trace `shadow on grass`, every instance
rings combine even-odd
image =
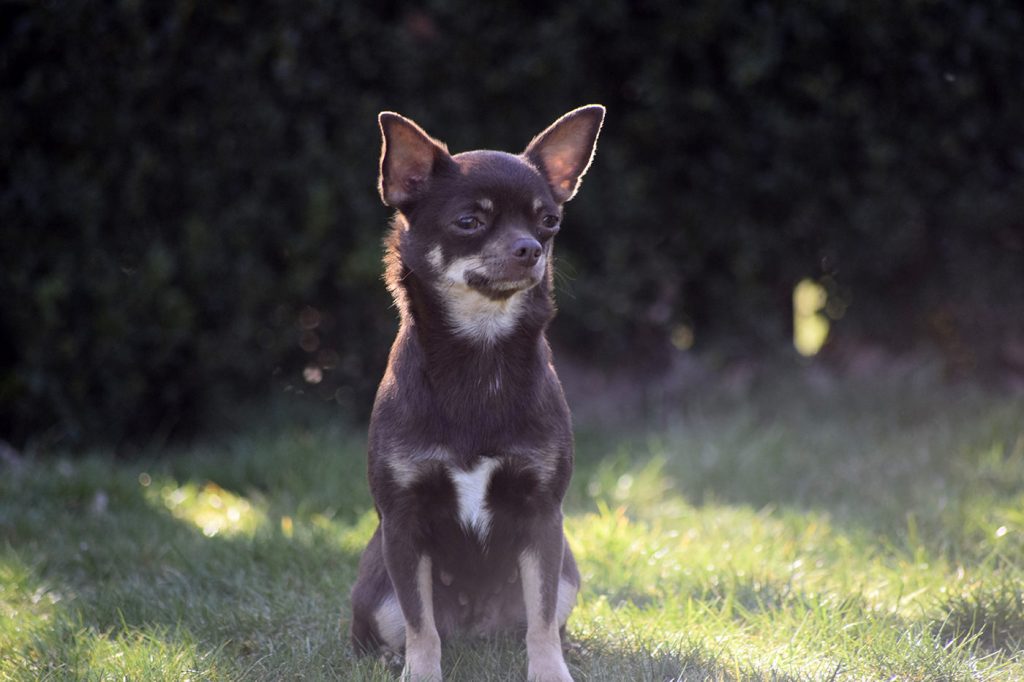
[[[395,670],[376,659],[354,660],[346,643],[338,640],[338,613],[347,610],[347,592],[354,577],[359,545],[372,527],[373,518],[365,515],[353,526],[319,526],[297,514],[289,532],[277,520],[262,518],[252,532],[233,534],[222,526],[215,537],[205,535],[202,514],[179,516],[167,500],[187,497],[179,504],[200,507],[218,498],[221,511],[245,499],[204,478],[210,471],[197,466],[195,481],[179,481],[106,460],[91,459],[47,469],[35,465],[3,483],[0,507],[0,568],[8,606],[21,611],[18,632],[5,634],[4,647],[17,671],[29,680],[111,674],[139,679],[179,679],[183,677],[253,679],[292,677],[368,680],[394,679]],[[731,679],[708,653],[698,647],[590,638],[577,643],[567,657],[580,679],[597,680]],[[522,638],[507,637],[488,641],[445,642],[445,669],[449,680],[526,679],[526,658]],[[783,679],[772,673],[746,669],[743,679]]]
[[[913,645],[897,641],[878,653],[882,671],[904,665],[907,672],[946,665],[954,677],[987,653],[1019,658],[1024,622],[1019,589],[1024,542],[1024,400],[969,386],[897,386],[883,381],[861,386],[795,387],[791,381],[779,389],[761,388],[744,397],[711,396],[705,406],[689,402],[657,429],[636,428],[629,434],[582,428],[577,435],[577,467],[568,507],[585,513],[576,517],[613,529],[580,529],[580,537],[596,537],[582,563],[597,571],[586,581],[593,593],[614,605],[650,609],[675,597],[723,614],[734,613],[741,624],[784,621],[783,613],[849,612],[849,618],[819,618],[823,625],[881,640],[876,624],[915,640]],[[846,635],[835,640],[841,647],[861,645]],[[620,522],[630,528],[619,532],[612,527]],[[945,651],[927,651],[933,643]]]
[[[635,632],[623,631],[613,638],[579,637],[570,639],[566,646],[565,659],[574,679],[592,682],[704,682],[709,680],[758,682],[764,680],[783,682],[800,679],[770,668],[725,663],[701,644],[685,641],[658,641],[640,638]],[[522,637],[508,635],[483,639],[447,639],[443,645],[442,668],[447,682],[504,682],[527,679],[528,661]],[[389,667],[376,666],[354,670],[352,680],[372,680],[383,672],[397,679],[400,667],[396,661]]]
[[[889,548],[912,552],[922,547],[955,560],[980,561],[987,557],[968,554],[980,546],[985,554],[1000,543],[1008,554],[1024,550],[1024,534],[1007,535],[1024,517],[1012,514],[1024,499],[1024,397],[987,391],[976,385],[949,385],[914,375],[893,380],[824,385],[792,379],[755,387],[746,396],[713,395],[659,410],[659,428],[650,429],[641,422],[629,430],[579,429],[577,435],[577,466],[569,503],[576,509],[592,508],[595,499],[628,501],[636,496],[638,470],[655,461],[659,480],[645,482],[660,495],[678,495],[695,506],[720,505],[827,514],[831,523],[847,528],[854,535],[868,535]]]
[[[736,612],[737,630],[819,610],[822,628],[869,622],[862,639],[877,638],[884,628],[908,632],[922,624],[940,635],[1000,648],[1019,646],[1021,612],[1003,593],[966,592],[935,604],[914,623],[877,615],[879,599],[865,600],[858,556],[911,566],[931,559],[998,570],[1003,557],[1019,556],[1018,522],[1000,517],[1021,492],[1024,452],[1014,449],[1023,408],[996,398],[933,396],[911,400],[898,391],[889,395],[839,394],[829,407],[816,395],[774,399],[765,395],[702,411],[689,406],[668,429],[640,437],[583,428],[579,431],[576,474],[566,508],[569,524],[586,538],[578,554],[588,575],[582,607],[570,624],[580,643],[569,655],[570,665],[586,680],[792,679],[756,657],[705,648]],[[345,612],[359,554],[375,523],[366,482],[362,429],[294,428],[272,422],[158,462],[128,464],[95,457],[69,464],[44,460],[0,481],[0,582],[9,617],[0,612],[0,645],[15,653],[26,678],[65,677],[97,668],[139,678],[273,678],[394,679],[379,660],[355,660],[338,635],[338,615]],[[445,669],[451,680],[525,679],[525,653],[521,640],[445,645]],[[696,604],[721,618],[706,632],[673,641],[685,617],[645,639],[639,636],[671,601]],[[849,600],[835,603],[806,591],[806,575],[824,576],[842,562],[853,563]],[[591,514],[602,505],[648,524],[617,529],[615,516]],[[907,670],[923,669],[938,659],[908,655]],[[742,552],[762,543],[768,555],[777,536],[776,556]],[[673,522],[674,544],[666,545],[657,535]],[[1006,528],[1001,546],[990,541],[997,527]],[[827,661],[809,677],[831,675]],[[850,612],[846,620],[825,614],[828,609]],[[606,619],[625,612],[621,629]]]
[[[197,668],[234,677],[259,678],[273,670],[294,670],[297,664],[335,678],[350,667],[348,644],[339,640],[339,614],[345,606],[359,556],[342,535],[354,527],[296,514],[298,507],[275,499],[273,504],[255,505],[210,482],[199,472],[198,483],[179,483],[160,474],[139,473],[136,468],[93,457],[78,463],[38,463],[0,484],[0,562],[20,586],[11,598],[22,611],[3,627],[10,631],[23,664],[40,675],[85,674],[96,662],[96,641],[130,640],[137,655],[147,642],[180,663],[186,671]],[[230,526],[212,527],[171,509],[166,500],[195,489],[230,516],[232,508],[292,506],[288,524],[262,517],[250,532],[232,534]],[[133,673],[151,680],[157,671],[140,665]],[[17,624],[34,612],[39,616],[29,630]]]
[[[208,480],[207,474],[223,473],[236,465],[224,460],[207,468],[204,454],[190,463],[178,460],[171,468],[189,466],[193,480],[178,480],[151,468],[92,458],[72,463],[37,463],[0,485],[0,569],[8,607],[21,612],[0,628],[13,670],[26,679],[81,677],[106,674],[137,679],[179,679],[184,677],[246,679],[294,677],[365,680],[394,679],[394,671],[377,659],[354,660],[346,641],[339,641],[338,615],[347,612],[347,593],[354,577],[358,554],[375,521],[371,513],[338,512],[345,521],[322,523],[303,510],[305,503],[282,492],[288,485],[253,490],[243,478],[227,476],[235,491]],[[647,642],[619,633],[610,638],[584,637],[567,656],[581,680],[616,680],[733,679],[712,655],[695,645]],[[526,679],[525,649],[521,638],[508,637],[489,641],[456,641],[445,644],[445,670],[451,680]],[[212,506],[222,517],[241,504],[236,534],[229,526],[210,525],[206,512]],[[783,679],[773,672],[745,668],[742,679]]]

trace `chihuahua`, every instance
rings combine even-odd
[[[385,204],[397,210],[385,248],[386,281],[400,314],[400,327],[375,401],[369,428],[368,478],[380,522],[361,558],[352,596],[351,640],[355,651],[366,654],[380,648],[405,653],[404,680],[441,680],[441,638],[458,633],[481,635],[525,631],[529,681],[571,681],[560,641],[581,580],[563,531],[562,501],[572,474],[573,444],[570,416],[544,332],[555,313],[552,291],[553,240],[561,225],[564,204],[574,196],[592,159],[604,116],[604,106],[589,105],[566,114],[533,139],[521,155],[479,149],[454,155],[411,120],[387,111],[378,115],[383,141],[378,189]]]

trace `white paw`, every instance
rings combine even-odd
[[[402,682],[442,682],[442,678],[440,660],[433,664],[417,663],[407,658],[406,664],[402,672],[401,678]]]
[[[442,682],[440,641],[429,640],[416,647],[407,646],[406,661],[401,678],[403,682]]]
[[[542,656],[534,656],[529,660],[528,671],[528,682],[573,682],[565,662],[560,651]]]

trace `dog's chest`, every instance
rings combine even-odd
[[[469,470],[449,469],[448,473],[454,488],[457,517],[463,528],[482,539],[486,538],[490,529],[492,514],[488,501],[488,491],[492,481],[494,472],[501,462],[496,459],[482,459],[477,462],[475,467]]]
[[[484,545],[490,545],[494,540],[514,533],[543,489],[542,466],[513,457],[480,457],[464,466],[438,459],[407,462],[391,467],[404,496],[415,501],[416,521],[431,527],[434,535],[444,534],[447,529],[472,538]]]

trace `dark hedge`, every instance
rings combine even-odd
[[[378,271],[387,213],[375,193],[379,109],[409,114],[456,151],[483,146],[516,150],[564,110],[594,101],[610,108],[597,159],[560,235],[560,344],[598,362],[663,359],[673,329],[693,329],[697,344],[750,352],[787,344],[791,288],[803,277],[819,279],[830,291],[837,338],[845,334],[896,345],[931,339],[974,362],[994,349],[990,341],[1024,326],[1024,12],[1011,2],[785,2],[597,0],[554,4],[437,1],[419,7],[383,2],[15,2],[0,5],[0,217],[3,308],[0,317],[0,436],[17,444],[58,440],[67,444],[154,438],[189,427],[224,404],[278,389],[303,389],[352,407],[367,404],[396,324]]]

